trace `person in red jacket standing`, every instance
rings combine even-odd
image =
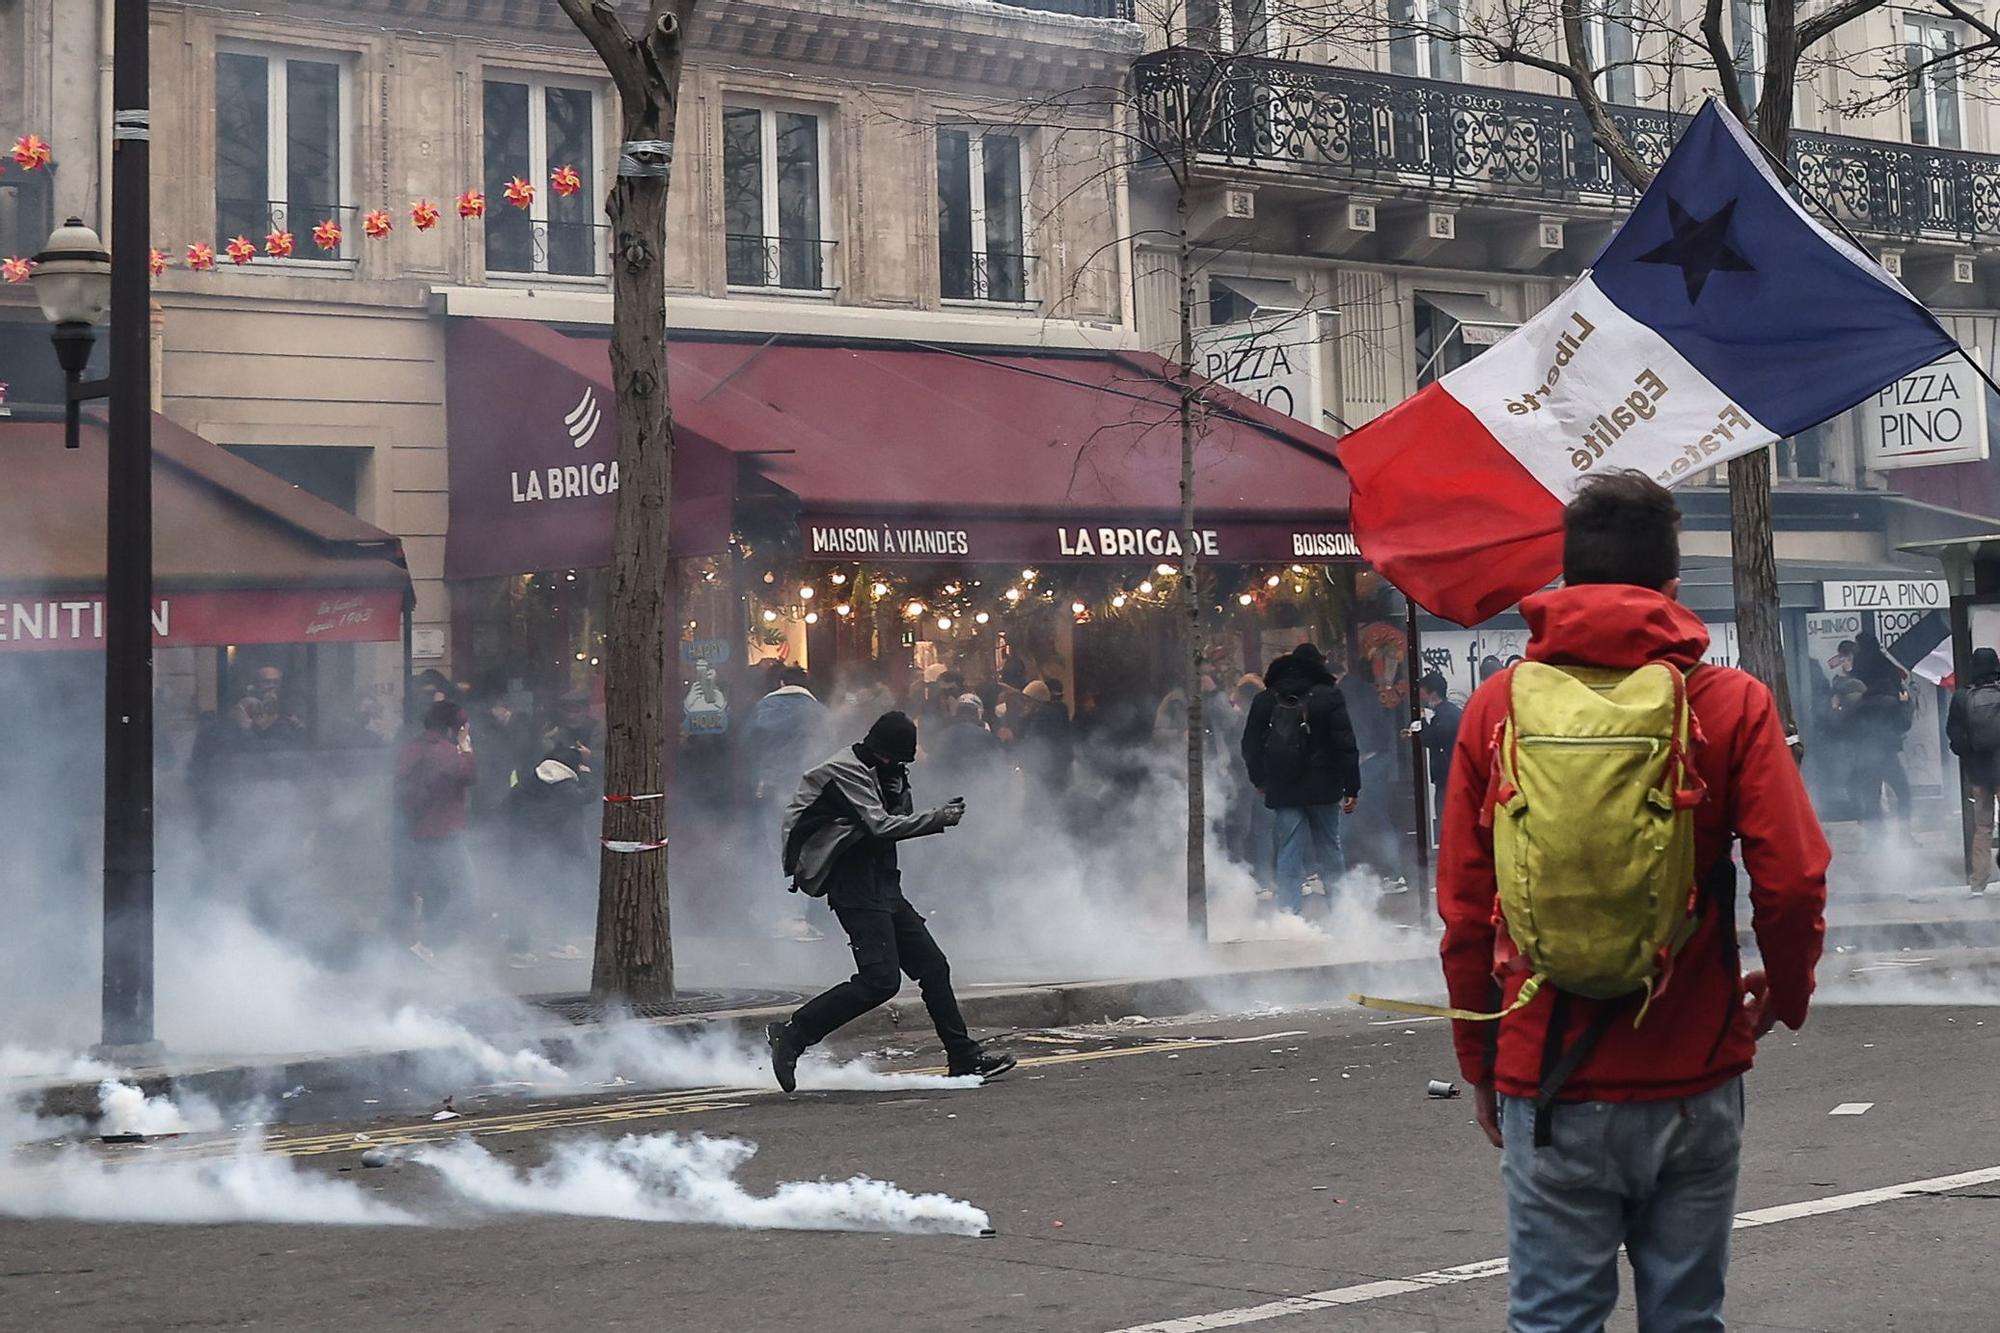
[[[478,779],[467,718],[462,708],[446,699],[432,703],[423,717],[424,731],[404,745],[397,760],[396,794],[404,835],[398,862],[400,884],[398,908],[414,951],[428,960],[429,946],[453,942],[471,912],[474,872],[467,837],[469,792]],[[421,935],[416,923],[421,913]]]
[[[1701,664],[1710,639],[1700,619],[1678,603],[1680,514],[1670,493],[1641,473],[1605,473],[1587,484],[1565,513],[1564,587],[1523,600],[1533,662],[1626,669],[1663,661],[1685,671],[1706,800],[1695,811],[1699,924],[1639,1024],[1620,1019],[1598,1026],[1595,1001],[1543,994],[1497,1023],[1455,1022],[1455,1045],[1463,1076],[1476,1092],[1478,1124],[1502,1155],[1509,1233],[1510,1333],[1596,1333],[1616,1306],[1620,1245],[1631,1257],[1641,1333],[1723,1330],[1721,1314],[1741,1148],[1744,1084],[1759,1039],[1779,1021],[1796,1030],[1804,1023],[1824,936],[1825,875],[1830,855],[1768,688],[1743,671]],[[1510,707],[1511,668],[1483,684],[1466,706],[1452,765],[1442,833],[1438,893],[1445,929],[1441,953],[1452,1005],[1482,1013],[1512,1000],[1525,974],[1495,965],[1512,951],[1498,917],[1492,834],[1496,737]],[[1741,845],[1763,969],[1742,976],[1736,947],[1734,842]],[[1546,1076],[1594,1025],[1601,1034],[1562,1084],[1537,1147],[1534,1102]]]

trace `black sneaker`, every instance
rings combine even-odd
[[[979,1076],[983,1081],[993,1081],[1016,1067],[1018,1060],[1013,1054],[1004,1052],[983,1052],[968,1061],[952,1061],[947,1072],[953,1077]]]
[[[789,1023],[774,1023],[767,1026],[766,1035],[777,1083],[786,1094],[796,1092],[796,1063],[803,1050],[794,1039]]]

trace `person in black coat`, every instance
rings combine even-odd
[[[1882,818],[1882,788],[1886,785],[1897,802],[1897,815],[1905,841],[1912,841],[1912,795],[1900,753],[1911,715],[1907,673],[1887,655],[1872,631],[1857,636],[1851,677],[1863,688],[1850,713],[1854,750],[1853,784],[1863,823]]]
[[[1319,650],[1309,643],[1274,661],[1265,675],[1266,687],[1251,704],[1240,747],[1252,782],[1274,817],[1274,850],[1277,903],[1284,911],[1299,911],[1306,879],[1305,854],[1309,842],[1319,876],[1329,891],[1345,870],[1338,816],[1354,812],[1361,786],[1359,754],[1345,701]]]
[[[1429,711],[1429,718],[1411,729],[1420,737],[1426,753],[1428,775],[1433,789],[1435,814],[1441,821],[1451,762],[1463,716],[1462,709],[1448,698],[1447,683],[1441,672],[1430,672],[1418,681],[1420,703]]]
[[[1995,732],[2000,729],[2000,656],[1991,647],[1974,650],[1966,685],[1954,694],[1948,712],[1946,732],[1951,752],[1960,759],[1961,783],[1975,810],[1968,863],[1968,885],[1973,896],[1983,896],[1994,872],[1993,837],[1996,819],[1996,799],[2000,799],[2000,745],[1995,745]]]

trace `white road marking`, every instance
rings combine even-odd
[[[1441,1022],[1447,1020],[1442,1016],[1437,1014],[1432,1016],[1416,1016],[1369,1022],[1368,1026],[1406,1026],[1417,1023]]]
[[[1114,1333],[1203,1333],[1380,1300],[1506,1274],[1509,1262],[1502,1258],[1289,1297],[1258,1305],[1167,1320],[1110,1331]],[[2000,1165],[1955,1174],[1770,1207],[1737,1215],[1732,1229],[1743,1230],[1858,1209],[1897,1200],[2000,1182]]]
[[[1828,1113],[1832,1116],[1858,1116],[1866,1114],[1875,1104],[1871,1102],[1849,1102],[1838,1105]]]

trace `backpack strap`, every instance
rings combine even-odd
[[[1550,1146],[1552,1139],[1552,1112],[1558,1093],[1597,1046],[1615,1019],[1618,1002],[1601,1002],[1590,1023],[1574,1044],[1565,1048],[1569,993],[1556,989],[1542,1056],[1542,1077],[1534,1102],[1534,1147],[1539,1148]]]

